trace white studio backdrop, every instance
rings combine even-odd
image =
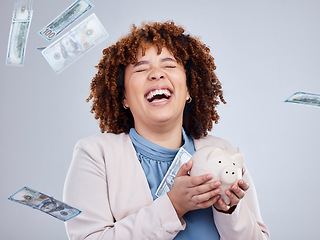
[[[70,5],[74,2],[59,0],[53,2],[33,0],[34,12],[28,39],[24,67],[7,67],[5,61],[14,1],[2,1],[0,20],[1,24],[0,46],[0,92],[1,111],[0,120],[1,161],[0,174],[1,187],[0,196],[0,239],[54,240],[67,238],[63,223],[54,218],[35,210],[7,200],[8,196],[25,185],[61,200],[64,181],[70,163],[75,142],[83,137],[99,133],[98,123],[90,112],[90,104],[84,102],[89,93],[89,84],[96,71],[94,67],[102,56],[102,50],[129,32],[132,23],[139,25],[143,22],[172,20],[186,28],[187,32],[198,37],[209,46],[216,61],[218,77],[222,83],[227,104],[219,106],[220,122],[213,129],[211,134],[221,137],[240,147],[244,153],[246,166],[253,176],[257,190],[262,216],[271,233],[272,240],[320,240],[318,225],[320,191],[318,186],[320,165],[319,128],[320,111],[318,107],[286,103],[282,102],[296,91],[320,93],[319,73],[320,57],[320,0],[231,0],[225,1],[211,0],[185,1],[179,0],[145,1],[105,1],[91,0],[95,7],[75,23],[79,22],[91,13],[95,13],[111,36],[58,75],[53,71],[37,48],[48,46],[48,42],[38,35],[39,31]]]

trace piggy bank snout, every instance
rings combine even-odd
[[[239,176],[238,177],[238,172],[239,172],[237,168],[233,167],[227,167],[222,170],[221,175],[222,181],[228,184],[232,184],[237,181]]]

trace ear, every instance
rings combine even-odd
[[[214,146],[210,146],[211,150],[210,148],[210,153],[208,155],[208,160],[210,159],[214,159],[218,158],[222,155],[224,155],[224,150],[223,150],[219,148]]]
[[[187,92],[186,101],[190,99],[190,95],[188,89]]]
[[[210,157],[214,157],[214,155],[212,156],[212,152],[215,147],[211,146],[205,146],[195,150],[197,151],[193,154],[192,158],[195,162],[197,161],[206,162],[210,160],[212,158]]]
[[[244,162],[243,154],[240,152],[232,156],[232,160],[236,163],[237,166],[242,168],[243,166],[243,160]]]
[[[129,106],[127,102],[125,90],[123,93],[123,97],[122,102],[123,106],[127,107],[128,109],[129,107]]]

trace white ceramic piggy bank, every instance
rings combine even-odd
[[[221,198],[225,201],[226,205],[230,203],[230,199],[226,196],[225,191],[231,187],[235,183],[242,178],[243,156],[241,153],[232,154],[229,152],[215,146],[207,146],[199,149],[194,153],[191,159],[193,163],[192,169],[190,171],[190,176],[197,176],[210,173],[213,177],[212,181],[220,180],[222,183],[220,187],[221,189]]]

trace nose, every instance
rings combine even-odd
[[[223,169],[221,176],[223,182],[228,184],[232,184],[238,179],[240,175],[239,174],[239,169],[237,169],[233,167],[225,167],[227,168]]]
[[[149,75],[149,79],[152,80],[160,80],[165,78],[165,74],[162,69],[157,67],[157,68],[152,69],[152,70]]]

